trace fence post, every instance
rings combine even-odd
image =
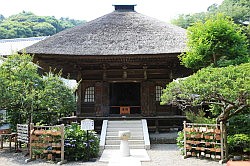
[[[31,137],[31,133],[30,131],[30,135],[29,138],[30,136],[29,143],[29,149],[30,159],[32,159],[32,150],[31,141],[32,143]],[[30,130],[31,132],[34,128],[34,124],[32,123],[30,123]]]
[[[29,163],[28,162],[33,160],[32,157],[32,148],[31,144],[32,140],[31,139],[31,135],[32,133],[31,132],[34,128],[34,124],[32,123],[30,123],[29,134],[29,141],[28,145],[29,153],[30,158],[25,160],[25,163]]]
[[[221,137],[221,161],[223,161],[224,157],[224,131],[223,124],[221,121],[220,123]]]
[[[186,153],[187,155],[186,148],[186,132],[185,127],[186,129],[186,121],[184,121],[183,124],[183,130],[184,134],[183,132],[184,136],[184,158],[188,157],[187,156]]]
[[[61,161],[64,162],[64,124],[61,124]]]
[[[224,157],[226,162],[228,159],[228,151],[227,138],[227,127],[225,122],[223,122],[223,129],[224,133],[223,134],[224,138],[224,142],[225,156]]]

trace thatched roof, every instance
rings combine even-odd
[[[186,38],[186,33],[184,29],[141,14],[134,11],[120,11],[118,10],[91,21],[75,27],[65,30],[54,35],[29,47],[25,48],[27,53],[36,54],[74,55],[114,55],[153,54],[176,53],[180,53],[184,51]]]

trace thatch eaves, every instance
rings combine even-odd
[[[91,21],[64,31],[58,33],[46,39],[26,48],[26,52],[31,54],[64,55],[118,55],[151,54],[182,53],[185,49],[186,33],[185,29],[169,24],[133,11],[115,11],[113,12]]]

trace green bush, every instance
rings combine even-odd
[[[80,125],[79,126],[76,122],[65,128],[65,156],[66,160],[71,161],[76,161],[81,160],[86,161],[90,159],[95,158],[98,156],[99,152],[99,139],[95,132],[94,131],[90,131],[88,132],[89,142],[89,150],[88,147],[87,136],[87,132],[83,130],[81,130]]]
[[[227,137],[227,141],[229,149],[229,153],[236,153],[240,154],[250,152],[250,135],[248,134],[236,134],[234,135],[230,135]]]
[[[240,134],[249,134],[250,132],[250,109],[249,111],[245,111],[247,112],[243,114],[239,114],[234,116],[229,119],[228,133],[229,135]]]
[[[178,134],[178,136],[176,140],[177,141],[177,145],[180,149],[181,150],[181,154],[184,155],[184,132],[183,131],[179,131]]]

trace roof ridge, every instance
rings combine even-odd
[[[114,11],[110,13],[97,18],[91,21],[60,32],[54,35],[31,46],[26,48],[26,52],[31,54],[64,55],[77,55],[81,56],[86,55],[121,55],[156,54],[180,53],[184,51],[186,47],[186,30],[176,26],[136,12],[126,11],[120,12]]]

